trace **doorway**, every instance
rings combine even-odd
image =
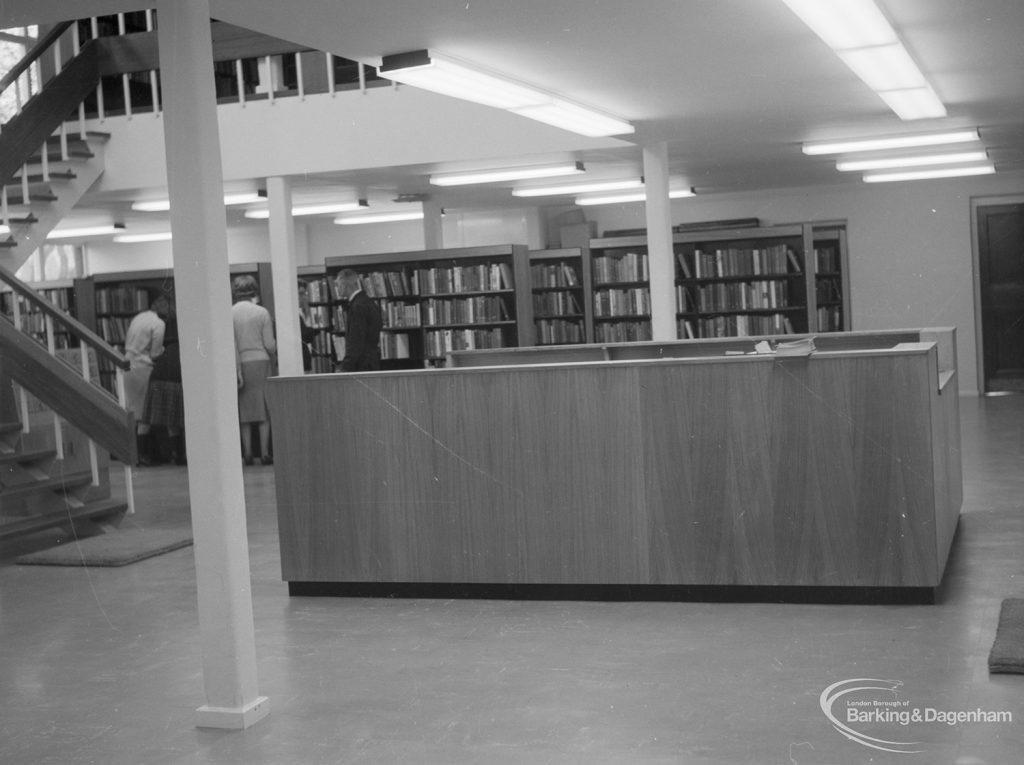
[[[986,393],[1024,392],[1024,200],[1017,202],[977,206],[978,264],[983,384],[982,391]]]

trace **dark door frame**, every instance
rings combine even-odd
[[[978,213],[983,208],[1014,204],[1024,204],[1024,194],[977,197],[971,197],[971,218],[973,297],[975,333],[976,366],[978,383],[978,396],[986,396],[987,382],[985,374],[984,351],[984,338],[983,334],[980,267],[980,233],[978,227]]]

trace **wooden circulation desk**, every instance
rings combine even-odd
[[[817,351],[808,357],[732,354],[752,350],[756,338],[455,353],[450,369],[274,378],[267,388],[274,430],[282,573],[293,594],[530,596],[557,597],[906,601],[931,602],[942,579],[960,512],[962,489],[954,329],[814,335]]]

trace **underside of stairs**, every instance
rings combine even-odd
[[[126,512],[127,504],[109,497],[109,484],[94,484],[91,470],[75,464],[75,460],[58,459],[57,450],[45,446],[38,448],[26,448],[20,422],[0,422],[0,540],[25,535],[56,526],[66,528],[82,535],[97,521],[116,523]]]
[[[104,171],[103,153],[107,135],[99,133],[89,133],[84,140],[79,137],[67,140],[67,151],[62,151],[60,138],[52,138],[46,144],[48,172],[44,175],[41,151],[30,159],[24,170],[4,187],[9,214],[10,234],[0,241],[0,264],[15,273],[45,241],[46,237],[72,209]]]

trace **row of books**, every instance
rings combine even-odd
[[[490,329],[451,329],[428,331],[425,337],[425,350],[427,356],[440,357],[452,351],[488,348],[498,348],[506,346],[504,334],[498,327]]]
[[[329,328],[331,325],[331,313],[329,307],[325,305],[315,305],[309,307],[305,315],[305,319],[307,326],[318,329]]]
[[[818,331],[843,331],[843,317],[841,308],[837,307],[820,307],[817,311],[817,323]]]
[[[676,258],[682,278],[720,278],[738,276],[756,276],[773,274],[802,273],[802,268],[796,253],[786,245],[781,244],[765,248],[730,248],[720,249],[712,251],[694,250],[691,267],[689,256],[684,252],[676,252]]]
[[[365,273],[360,275],[360,281],[363,291],[369,296],[375,298],[400,297],[418,294],[408,274],[403,270],[390,270]],[[336,300],[347,299],[349,295],[341,295],[340,281],[336,278],[333,283],[334,287],[334,296]]]
[[[509,320],[509,314],[504,301],[500,296],[476,296],[467,298],[451,299],[428,299],[419,306],[423,325],[488,323]]]
[[[383,323],[386,328],[405,327],[417,327],[421,325],[421,318],[420,305],[413,303],[397,302],[385,299],[379,302],[383,318]]]
[[[583,311],[575,294],[570,292],[547,292],[543,293],[534,293],[533,298],[533,310],[535,315],[544,316],[563,316],[573,314],[582,314]]]
[[[821,303],[842,302],[842,290],[841,283],[838,278],[824,278],[816,280],[816,299],[819,304]]]
[[[134,314],[149,308],[150,301],[148,289],[125,286],[120,287],[110,287],[97,289],[95,293],[96,311],[100,313],[127,313]]]
[[[556,264],[536,264],[531,266],[531,283],[534,288],[570,288],[580,286],[581,282],[576,270],[571,264],[563,261]]]
[[[841,256],[837,247],[829,247],[825,248],[814,248],[814,256],[818,273],[827,272],[832,272],[837,273],[841,272]]]
[[[772,315],[737,315],[712,317],[698,320],[696,326],[700,337],[739,337],[768,334],[791,334],[795,331],[789,318],[781,314]]]
[[[594,315],[598,317],[606,317],[647,315],[651,313],[649,290],[645,288],[603,289],[594,293]]]
[[[639,321],[637,322],[616,322],[602,323],[595,326],[595,342],[625,342],[646,341],[652,339],[652,329],[650,321]]]
[[[410,358],[410,339],[408,334],[404,333],[387,333],[381,335],[380,350],[380,355],[382,360],[395,359],[406,359]]]
[[[621,254],[603,254],[593,258],[593,276],[596,284],[649,281],[649,262],[647,253],[626,252]]]
[[[327,280],[323,277],[306,281],[308,299],[312,303],[326,303],[331,301],[331,294],[328,288]]]
[[[738,282],[705,284],[696,289],[696,308],[700,311],[728,310],[732,311],[773,309],[788,306],[789,302],[788,284],[783,281],[762,280],[754,282]]]
[[[314,356],[311,360],[311,373],[331,373],[335,371],[335,366],[334,362],[331,358],[324,356]]]
[[[130,317],[105,316],[97,318],[97,326],[99,333],[106,341],[112,345],[123,345],[126,337],[126,333],[131,320]]]
[[[328,356],[333,354],[334,348],[331,336],[328,332],[318,332],[312,339],[310,343],[313,355]]]
[[[535,322],[536,342],[541,345],[579,343],[585,342],[585,333],[582,321],[569,321],[562,319],[540,319]]]
[[[430,295],[466,292],[481,292],[514,289],[514,281],[510,266],[506,263],[492,263],[486,264],[418,269],[415,274],[415,290],[417,294]]]

